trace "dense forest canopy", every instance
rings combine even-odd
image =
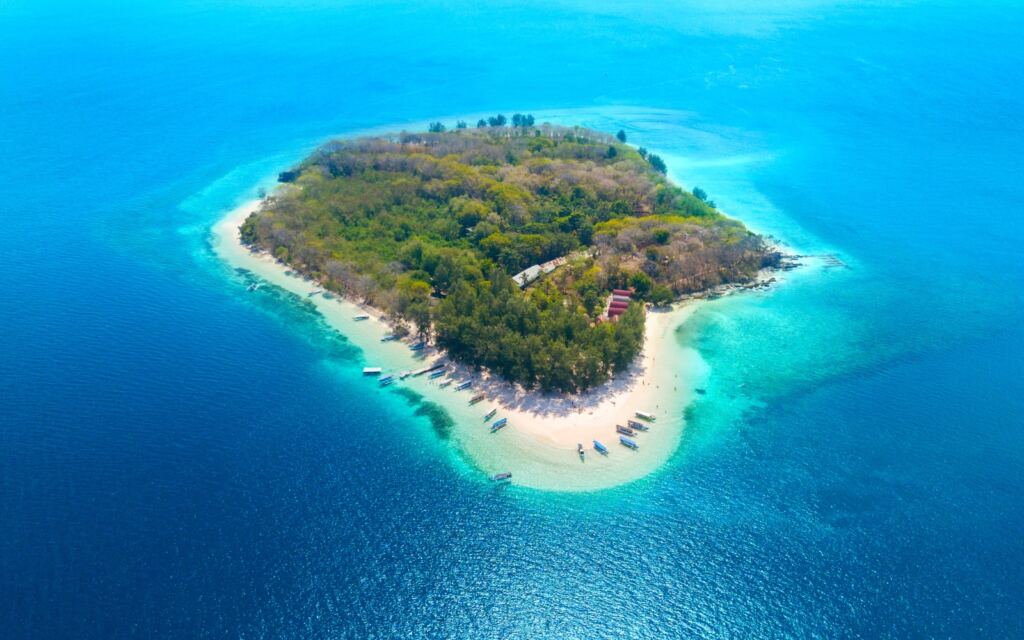
[[[534,124],[533,116],[515,114],[510,122],[502,115],[479,121],[474,129],[460,121],[453,129],[432,122],[429,132],[328,142],[293,169],[280,174],[281,187],[242,226],[243,241],[320,280],[328,288],[383,309],[401,326],[410,325],[425,338],[432,338],[455,359],[484,367],[525,386],[572,393],[600,383],[627,367],[643,346],[644,308],[637,301],[611,322],[604,315],[612,288],[632,289],[636,300],[665,304],[679,295],[727,282],[747,281],[780,258],[760,237],[717,211],[702,190],[687,192],[667,182],[662,158],[625,144],[625,132],[612,136],[590,130]],[[522,290],[510,275],[557,258],[561,265]]]

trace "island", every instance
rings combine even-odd
[[[549,467],[544,473],[557,478],[562,463],[599,465],[611,459],[606,445],[638,443],[637,435],[674,429],[683,417],[667,415],[654,428],[644,421],[657,418],[647,407],[681,412],[682,400],[693,392],[692,366],[670,360],[667,339],[688,314],[670,311],[673,302],[729,284],[748,284],[781,262],[781,253],[764,238],[718,210],[701,189],[684,190],[667,180],[665,162],[658,155],[627,144],[625,132],[613,135],[583,128],[536,124],[532,115],[481,119],[476,126],[431,124],[428,131],[330,141],[278,176],[279,187],[225,219],[221,233],[244,251],[226,255],[229,261],[261,274],[271,261],[276,279],[288,275],[292,291],[300,281],[307,297],[319,294],[319,304],[348,305],[337,327],[348,337],[360,335],[359,323],[370,318],[379,336],[362,335],[368,365],[387,360],[382,349],[401,349],[410,362],[404,371],[367,367],[384,384],[409,377],[423,401],[446,410],[453,424],[474,423],[458,434],[472,461],[492,472],[507,470],[499,447],[481,444],[480,435],[507,426],[507,432],[519,432],[518,456]],[[609,474],[617,482],[643,475],[636,468]],[[578,485],[590,489],[610,483],[592,479]],[[649,405],[625,406],[642,394]],[[664,357],[659,376],[654,365],[660,351]],[[663,441],[666,448],[679,437],[677,432]],[[467,388],[470,397],[452,395]],[[667,452],[648,459],[664,461]]]

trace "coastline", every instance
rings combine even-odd
[[[375,378],[366,377],[367,386],[383,393],[404,386],[444,409],[452,419],[451,439],[485,475],[511,471],[513,484],[553,491],[587,491],[612,487],[644,477],[663,465],[676,452],[684,427],[683,411],[707,375],[707,367],[695,349],[681,345],[675,338],[676,332],[698,308],[698,300],[675,305],[671,310],[647,310],[644,351],[625,374],[581,395],[559,397],[524,391],[504,381],[474,373],[467,366],[448,364],[454,380],[474,380],[471,390],[455,391],[456,384],[443,388],[426,376],[409,377],[381,390]],[[239,226],[261,203],[257,198],[234,208],[212,226],[214,250],[221,259],[234,267],[247,269],[260,279],[311,300],[327,323],[363,351],[365,366],[382,367],[386,373],[421,369],[443,357],[431,348],[417,354],[401,341],[381,342],[379,338],[391,332],[378,312],[336,295],[329,299],[313,293],[321,289],[316,282],[303,278],[267,254],[253,252],[240,241]],[[647,432],[637,434],[638,451],[620,445],[615,425],[624,424],[638,411],[651,411],[658,417]],[[498,407],[496,418],[508,418],[508,427],[492,434],[483,416],[492,407]],[[592,446],[596,438],[610,450],[607,456],[599,455]],[[587,455],[582,462],[576,452],[577,443],[583,443]],[[480,392],[487,398],[470,406],[469,399]],[[370,315],[368,320],[354,321],[357,314]]]

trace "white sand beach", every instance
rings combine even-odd
[[[444,408],[454,421],[452,439],[485,474],[511,471],[513,484],[548,490],[579,491],[602,489],[638,479],[661,467],[676,450],[683,431],[683,411],[707,375],[707,367],[695,350],[679,343],[676,331],[690,318],[700,302],[688,302],[667,311],[648,311],[644,351],[626,374],[586,393],[568,397],[526,392],[503,381],[472,372],[470,368],[448,364],[449,375],[434,380],[425,375],[408,377],[384,389],[368,376],[367,387],[382,394],[403,386]],[[382,367],[385,374],[424,368],[444,357],[431,348],[417,353],[400,341],[380,342],[390,331],[377,312],[336,296],[325,298],[318,283],[293,273],[266,253],[252,253],[239,239],[239,226],[261,202],[253,199],[231,211],[213,226],[213,245],[219,256],[233,266],[246,269],[265,281],[312,300],[327,322],[363,351],[366,366]],[[615,424],[625,425],[636,411],[649,411],[656,416],[648,431],[637,434],[638,451],[621,446]],[[508,426],[493,434],[483,416],[493,407],[498,409],[494,419],[507,418]],[[594,450],[594,439],[604,444],[610,452],[606,457]],[[473,380],[471,388],[456,392],[459,381]],[[469,399],[482,392],[486,399],[470,406]],[[577,454],[577,442],[584,445],[586,452],[584,461]],[[439,384],[450,377],[456,381],[444,388]],[[355,315],[370,314],[370,320],[355,320]]]

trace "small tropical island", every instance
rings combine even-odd
[[[574,483],[581,488],[597,488],[639,477],[667,459],[679,437],[683,408],[697,385],[700,358],[690,352],[691,363],[673,362],[671,338],[693,308],[672,310],[672,303],[728,285],[749,285],[782,261],[782,254],[763,237],[723,214],[699,187],[688,192],[668,181],[664,159],[628,144],[624,131],[613,135],[583,128],[536,124],[533,115],[516,114],[509,120],[500,114],[470,126],[461,121],[451,128],[433,122],[427,131],[330,141],[278,176],[278,188],[233,212],[214,230],[222,236],[222,254],[231,263],[311,298],[340,331],[365,349],[368,364],[393,364],[366,368],[385,383],[409,378],[424,401],[443,408],[454,425],[471,424],[456,435],[475,463],[488,472],[526,468],[546,480],[525,483],[552,489],[569,464],[609,465],[607,476]],[[643,453],[633,436],[651,431],[659,449],[641,465],[613,458],[599,437]],[[497,448],[480,435],[495,432],[498,424],[518,442]],[[636,417],[656,418],[640,406],[669,413],[653,428]],[[467,388],[473,397],[454,396]]]
[[[643,345],[644,302],[664,306],[680,296],[724,283],[751,281],[761,269],[777,264],[781,255],[739,222],[720,213],[698,188],[692,194],[668,183],[660,156],[626,145],[623,138],[584,129],[533,125],[533,117],[516,114],[508,127],[501,115],[472,129],[461,125],[449,131],[436,122],[429,132],[330,142],[280,178],[284,185],[241,225],[242,240],[322,283],[324,288],[385,311],[397,331],[408,327],[421,340],[433,341],[455,361],[482,367],[526,388],[575,394],[600,384],[632,363]],[[631,292],[623,312],[612,306],[614,290]]]

